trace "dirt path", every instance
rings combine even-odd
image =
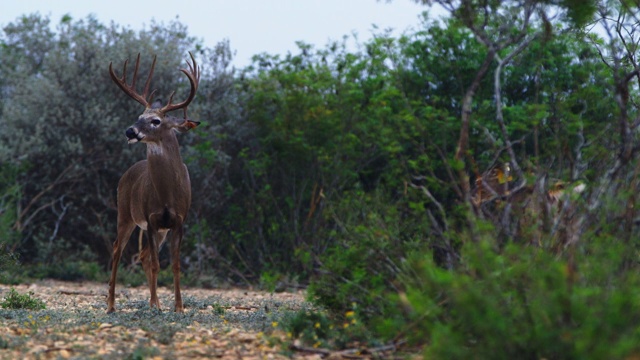
[[[60,358],[147,359],[221,358],[226,359],[281,359],[299,355],[289,353],[280,348],[278,340],[285,336],[278,326],[278,322],[291,313],[307,307],[303,293],[271,293],[241,290],[214,290],[183,288],[185,314],[177,314],[169,310],[173,305],[173,295],[169,288],[159,288],[159,295],[163,311],[151,310],[148,305],[149,292],[146,286],[134,288],[117,287],[116,313],[106,315],[106,301],[107,285],[96,283],[73,283],[47,280],[29,285],[13,286],[21,295],[30,292],[46,303],[46,310],[37,311],[0,309],[0,359],[56,359]],[[0,300],[7,295],[11,287],[0,284]]]

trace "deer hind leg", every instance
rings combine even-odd
[[[151,266],[151,255],[150,257],[151,251],[150,241],[148,240],[144,244],[142,248],[139,253],[139,260],[142,266],[146,276],[147,282],[150,287],[153,280],[153,276]]]
[[[180,226],[174,230],[171,239],[171,261],[173,273],[174,286],[175,308],[175,312],[181,313],[184,311],[183,306],[180,289],[180,246],[183,235],[183,228],[184,227]]]
[[[167,233],[163,231],[161,232],[149,229],[147,236],[148,241],[143,248],[141,253],[140,258],[147,280],[150,291],[150,306],[160,309],[160,305],[157,293],[157,282],[158,274],[160,269],[158,256],[160,247],[164,241]]]
[[[124,249],[132,233],[136,226],[134,223],[124,223],[119,220],[117,232],[117,239],[113,245],[112,264],[112,270],[109,282],[109,291],[107,301],[107,313],[113,313],[115,310],[115,288],[118,268],[123,249]]]

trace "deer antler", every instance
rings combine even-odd
[[[183,108],[184,110],[184,118],[187,119],[187,108],[190,103],[195,97],[195,96],[200,78],[200,72],[193,54],[189,52],[192,62],[192,64],[187,61],[188,69],[180,69],[188,78],[190,82],[191,86],[190,94],[185,101],[176,104],[172,104],[173,97],[175,93],[175,91],[171,93],[167,105],[163,107],[160,111],[163,113]]]
[[[127,85],[126,78],[128,60],[125,60],[123,69],[122,78],[117,77],[112,68],[112,63],[110,63],[109,68],[110,75],[113,81],[117,84],[120,89],[132,98],[147,108],[151,106],[147,98],[151,80],[156,62],[156,57],[154,56],[153,62],[147,79],[145,85],[143,94],[139,94],[135,89],[140,60],[140,53],[138,53],[131,85]],[[155,90],[150,94],[149,98],[152,98]]]

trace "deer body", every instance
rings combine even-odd
[[[174,278],[175,312],[183,312],[183,306],[180,291],[180,269],[179,248],[183,234],[183,225],[191,203],[191,189],[188,171],[181,158],[176,132],[186,132],[200,124],[187,119],[186,108],[195,95],[199,78],[198,68],[192,55],[193,65],[189,64],[190,72],[183,70],[191,82],[191,94],[187,100],[178,104],[172,104],[172,94],[166,107],[157,101],[150,105],[147,99],[149,85],[155,63],[155,58],[142,96],[135,91],[135,84],[139,62],[139,55],[132,86],[126,85],[126,62],[121,80],[116,76],[110,66],[110,74],[118,86],[130,96],[145,106],[145,110],[134,124],[126,130],[126,135],[129,143],[144,142],[147,146],[147,159],[137,162],[124,173],[118,184],[118,213],[117,236],[113,249],[112,266],[107,303],[107,312],[115,312],[115,287],[117,270],[122,252],[136,226],[148,232],[148,239],[139,256],[150,288],[150,306],[160,307],[157,295],[157,278],[159,270],[158,251],[169,234],[171,239],[170,251]],[[185,112],[184,118],[176,118],[165,113],[182,108]]]

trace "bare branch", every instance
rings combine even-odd
[[[442,205],[425,186],[419,186],[412,184],[410,184],[411,187],[416,189],[420,189],[427,197],[437,208],[440,215],[443,223],[445,227],[445,231],[447,231],[449,227],[448,225],[446,213],[443,206]]]
[[[511,61],[516,56],[524,50],[531,42],[537,38],[539,34],[530,37],[523,41],[511,52],[503,59],[496,55],[498,62],[494,76],[494,86],[496,106],[496,119],[499,125],[506,145],[506,149],[510,157],[510,161],[518,177],[524,181],[526,181],[523,175],[522,170],[520,167],[507,130],[504,120],[502,108],[501,85],[501,75],[503,67]]]
[[[63,184],[71,179],[66,178],[68,173],[75,167],[75,163],[71,163],[60,173],[56,179],[32,198],[27,205],[19,214],[13,226],[13,229],[21,232],[28,224],[38,212],[52,205],[55,201],[55,200],[37,208],[25,221],[25,218],[33,206],[35,206],[39,199],[43,196],[48,193],[52,190],[57,186]]]

